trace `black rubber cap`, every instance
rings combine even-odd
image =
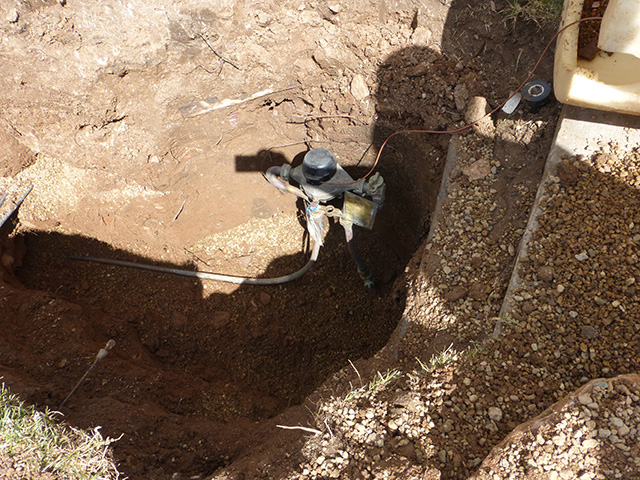
[[[529,106],[530,113],[537,113],[542,106],[544,105],[550,100],[552,91],[550,84],[542,80],[535,80],[527,83],[522,90],[522,96]]]
[[[318,184],[331,178],[336,173],[337,167],[337,159],[329,150],[324,147],[313,149],[307,152],[303,160],[302,171],[307,182],[311,184]]]

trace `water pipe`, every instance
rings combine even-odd
[[[283,172],[283,167],[279,166],[272,166],[266,171],[265,176],[269,183],[277,188],[284,193],[291,193],[309,202],[309,199],[305,193],[299,188],[295,187],[284,180],[282,176],[284,174],[288,174],[288,172]],[[285,167],[289,167],[287,164]]]
[[[70,256],[71,260],[83,261],[106,264],[152,271],[202,279],[220,281],[229,283],[251,285],[275,285],[290,282],[301,277],[311,269],[317,260],[320,248],[320,243],[314,243],[310,257],[306,265],[298,271],[288,275],[272,278],[256,278],[235,276],[206,272],[187,270],[161,266],[104,258],[85,256]]]

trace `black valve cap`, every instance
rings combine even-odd
[[[529,106],[529,111],[532,113],[537,113],[550,99],[552,91],[551,86],[547,82],[540,80],[534,80],[525,85],[522,90],[522,96]]]
[[[305,178],[309,184],[318,184],[329,179],[335,175],[337,168],[337,159],[329,150],[324,147],[309,150],[303,160],[302,167],[302,171]]]

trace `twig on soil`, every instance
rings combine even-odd
[[[174,154],[171,147],[169,147],[169,152],[172,158],[179,164],[182,163],[179,160]]]
[[[191,250],[185,247],[184,250],[186,252],[192,256],[197,260],[202,263],[208,266],[210,266],[210,264],[201,258],[197,255]]]
[[[199,36],[204,42],[207,46],[223,63],[227,63],[239,70],[241,70],[241,69],[237,64],[226,58],[222,56],[214,50],[206,39],[202,34],[199,34]]]
[[[255,93],[247,97],[236,99],[226,99],[221,101],[216,98],[218,97],[211,97],[204,100],[198,100],[190,102],[178,108],[178,110],[182,113],[183,117],[187,118],[208,113],[211,111],[238,105],[270,95],[298,88],[298,85],[295,83],[281,89],[275,90],[269,88]]]
[[[303,116],[303,119],[300,121],[287,121],[287,123],[292,124],[305,124],[309,121],[315,121],[330,118],[346,118],[355,122],[358,120],[353,117],[349,115],[323,115],[319,116]]]
[[[318,434],[322,434],[322,432],[316,429],[306,427],[298,426],[290,426],[276,425],[276,427],[284,429],[293,430],[302,430],[311,433]]]
[[[358,161],[357,161],[355,166],[358,167],[370,149],[374,144],[375,143],[371,142],[364,151]]]
[[[189,73],[189,74],[198,69],[199,68],[200,68],[209,74],[215,74],[218,76],[219,76],[222,70],[222,66],[225,64],[223,62],[222,65],[220,69],[219,69],[217,73],[213,71],[211,71],[204,67],[203,65],[199,64],[192,70]]]
[[[520,61],[523,53],[523,49],[520,49],[519,52],[516,62],[515,68],[514,71],[514,77],[516,76]]]
[[[303,144],[314,143],[327,144],[332,142],[316,140],[309,139],[307,140],[299,141],[286,144],[277,145],[270,147],[269,147],[267,151],[270,151],[274,149],[281,148]]]
[[[176,221],[183,210],[185,205],[188,198],[189,197],[186,197],[183,202],[175,216],[174,215],[173,221]]]
[[[356,373],[359,379],[362,388],[363,385],[362,378],[359,372],[355,366],[350,359],[348,360],[350,364]]]
[[[324,420],[325,425],[327,428],[332,439],[334,438],[334,436],[330,427],[329,426],[328,422],[326,417]]]

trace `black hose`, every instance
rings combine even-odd
[[[70,256],[70,260],[82,261],[120,266],[190,277],[207,280],[212,280],[238,284],[255,285],[274,285],[286,283],[298,279],[308,272],[313,266],[317,260],[320,248],[320,244],[317,243],[313,245],[310,259],[304,267],[297,271],[291,274],[279,277],[271,278],[254,278],[234,276],[207,272],[194,271],[139,263],[127,261],[103,258],[84,256]]]
[[[347,240],[347,244],[349,251],[357,266],[358,272],[364,283],[365,288],[370,289],[374,289],[375,283],[373,277],[369,268],[366,263],[362,260],[358,254],[354,243],[353,238]]]

